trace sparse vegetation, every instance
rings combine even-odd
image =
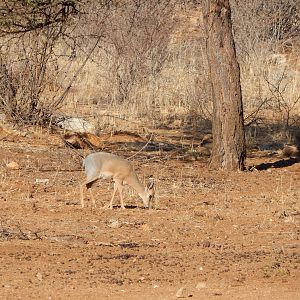
[[[47,124],[57,109],[66,114],[92,116],[100,128],[118,129],[133,124],[114,119],[120,117],[153,129],[163,124],[173,126],[191,126],[202,129],[210,126],[212,111],[205,50],[205,34],[203,30],[201,1],[178,1],[168,0],[156,2],[130,0],[121,2],[111,1],[53,1],[39,5],[33,1],[5,1],[2,5],[0,24],[1,42],[1,109],[19,123]],[[261,128],[279,123],[278,130],[287,131],[291,127],[299,126],[299,57],[299,7],[297,0],[268,2],[257,0],[249,2],[232,1],[233,24],[241,72],[241,79],[246,125]],[[9,8],[16,13],[15,19],[8,15]]]
[[[0,163],[0,299],[29,299],[171,299],[183,296],[201,299],[227,298],[232,299],[299,299],[299,190],[300,129],[299,0],[230,0],[233,16],[233,30],[240,70],[247,145],[246,172],[231,172],[208,168],[215,137],[211,133],[213,118],[212,88],[209,82],[202,0],[2,0],[0,4]],[[129,159],[143,184],[149,176],[155,180],[154,210],[145,210],[132,189],[124,187],[125,211],[115,205],[112,210],[102,209],[112,196],[112,184],[107,180],[94,183],[95,209],[90,195],[85,194],[85,208],[81,209],[79,184],[84,180],[82,158],[95,151],[106,151]],[[228,0],[214,0],[224,4]]]

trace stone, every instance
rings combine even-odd
[[[38,179],[38,177],[35,181],[35,183],[40,184],[45,184],[45,185],[49,184],[49,179]]]
[[[177,291],[176,296],[178,298],[185,298],[192,297],[193,295],[190,290],[186,287],[182,287]]]
[[[113,219],[109,220],[110,224],[108,226],[111,228],[115,228],[113,229],[117,228],[121,227],[121,226],[120,222],[116,219]]]
[[[200,282],[196,285],[196,289],[200,290],[206,288],[207,286],[206,282]]]
[[[18,163],[17,163],[13,161],[7,164],[6,165],[7,168],[13,170],[18,170],[20,168]]]
[[[58,126],[63,129],[78,132],[84,132],[95,133],[95,127],[89,122],[82,118],[71,117],[67,117],[58,122]]]
[[[42,281],[43,279],[43,275],[41,273],[37,273],[36,276],[39,281]]]

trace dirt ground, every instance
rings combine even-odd
[[[173,151],[140,152],[132,160],[141,179],[153,175],[156,180],[156,194],[155,210],[143,209],[142,202],[132,190],[126,189],[125,201],[128,209],[120,210],[118,196],[113,210],[101,209],[110,200],[113,185],[107,180],[92,188],[97,199],[98,208],[93,209],[86,193],[87,208],[82,209],[79,204],[79,184],[84,178],[79,157],[62,143],[58,136],[36,132],[8,132],[1,130],[0,138],[0,299],[175,299],[179,296],[195,299],[300,299],[299,247],[300,191],[300,163],[295,160],[289,160],[283,163],[279,157],[252,153],[247,160],[248,165],[257,166],[258,171],[231,173],[207,170],[207,158],[187,161]],[[135,153],[115,144],[108,149],[128,157]],[[191,142],[183,136],[173,143]],[[177,291],[183,287],[182,295]]]

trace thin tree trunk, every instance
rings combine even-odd
[[[210,163],[210,167],[215,169],[238,170],[243,170],[246,156],[245,139],[242,99],[240,81],[240,71],[236,56],[235,46],[232,33],[231,14],[229,0],[206,0],[206,5],[205,20],[207,32],[207,52],[209,67],[209,72],[214,109],[213,107],[213,148]]]

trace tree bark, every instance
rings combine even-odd
[[[228,0],[206,0],[205,23],[207,31],[207,53],[209,68],[209,73],[213,103],[213,147],[210,162],[210,168],[216,169],[237,170],[243,170],[246,156],[245,137],[242,99],[240,81],[240,72],[237,60],[232,30],[230,5]]]

